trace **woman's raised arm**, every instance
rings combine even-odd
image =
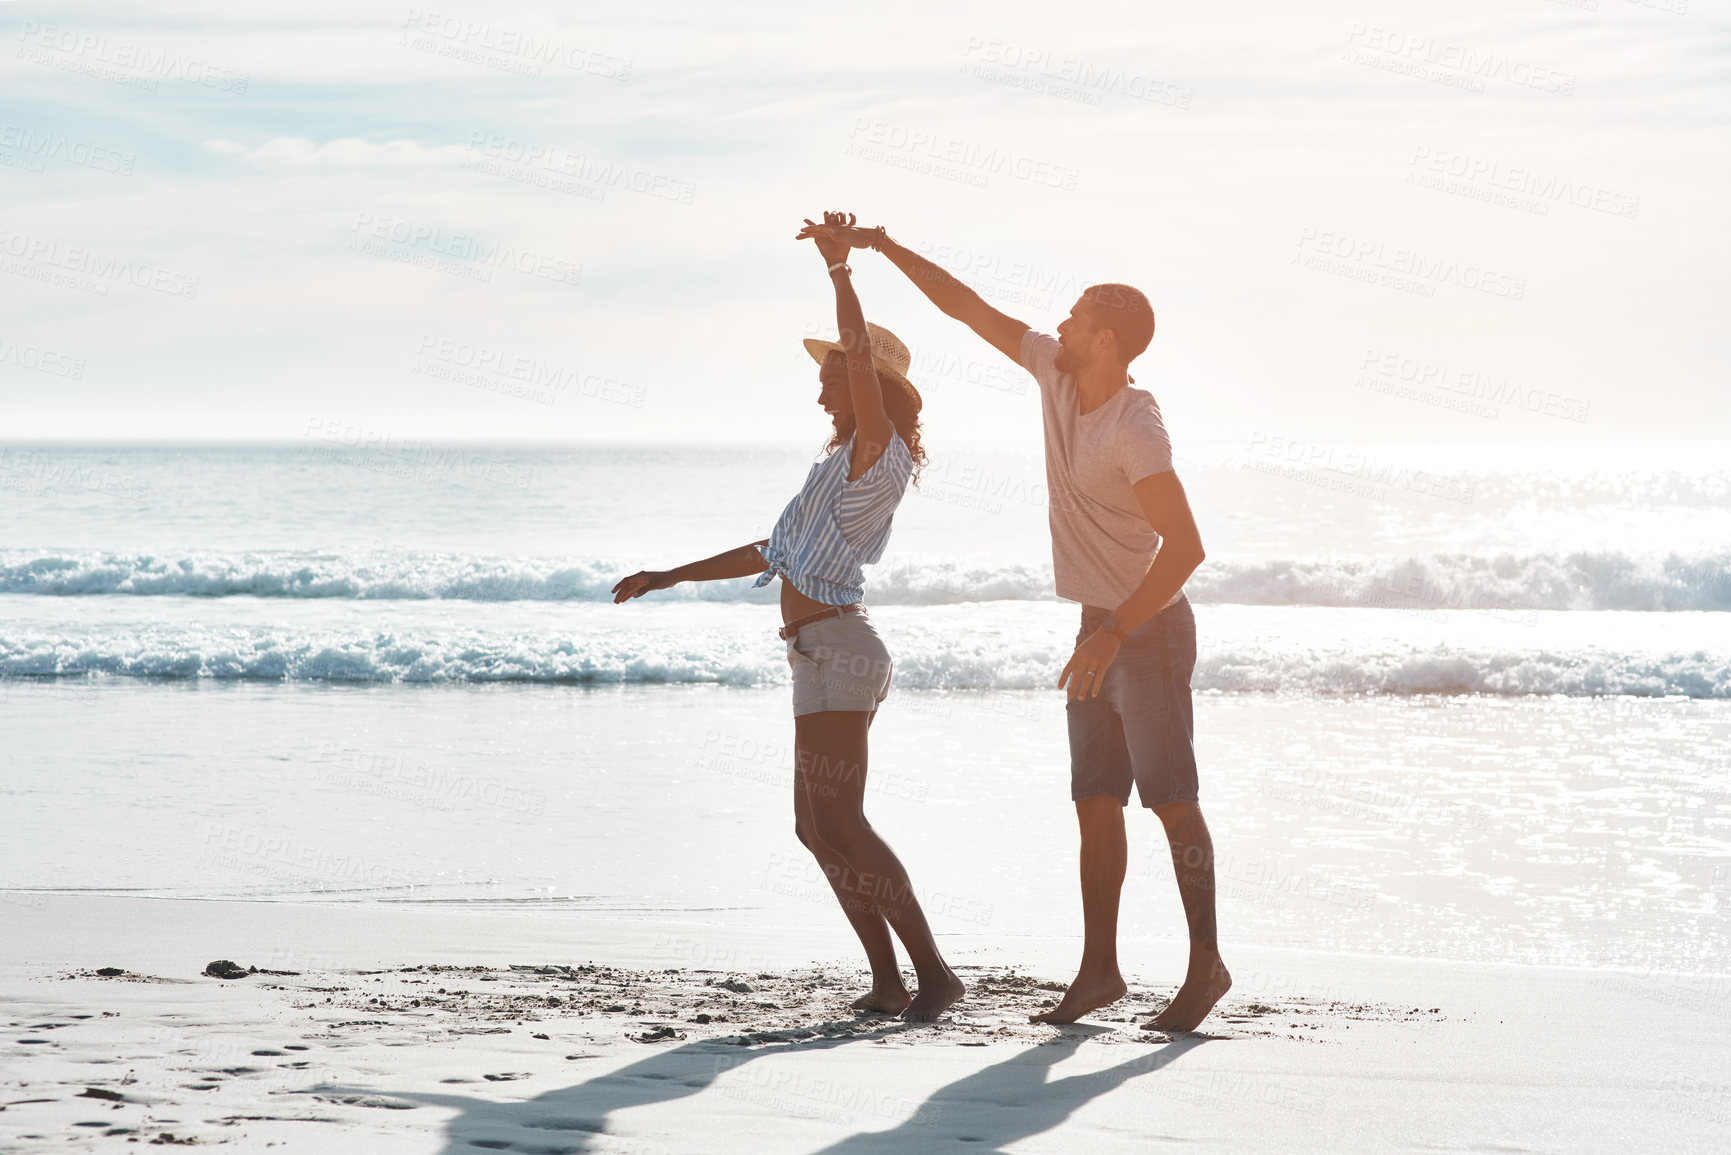
[[[855,432],[849,465],[849,480],[857,480],[879,459],[896,433],[885,411],[880,383],[873,363],[871,343],[862,309],[845,262],[851,247],[823,235],[812,235],[813,239],[830,270],[830,276],[835,289],[839,342],[846,358],[849,387],[855,422]],[[824,224],[851,226],[854,219],[850,214],[824,212]],[[817,227],[808,219],[806,225]]]

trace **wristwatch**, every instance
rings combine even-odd
[[[1100,624],[1099,629],[1114,635],[1122,645],[1127,641],[1127,635],[1120,625],[1115,612],[1107,615]]]

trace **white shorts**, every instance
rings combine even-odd
[[[795,637],[787,641],[787,654],[792,671],[794,716],[827,711],[875,711],[888,695],[894,665],[887,648],[863,608],[859,611],[822,619],[799,628]]]

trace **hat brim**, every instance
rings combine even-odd
[[[846,352],[838,342],[806,337],[803,341],[804,347],[813,360],[821,365],[830,352]],[[875,367],[881,372],[886,373],[899,380],[907,381],[907,374],[874,355],[872,360]]]
[[[813,338],[805,338],[803,342],[804,347],[813,360],[821,364],[825,359],[830,351],[841,351],[840,343]]]

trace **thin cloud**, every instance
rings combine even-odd
[[[220,138],[205,141],[204,146],[208,152],[221,156],[230,156],[251,165],[300,168],[439,168],[461,166],[467,150],[459,145],[426,145],[414,140],[402,139],[378,143],[351,137],[334,139],[321,144],[303,137],[278,137],[252,149],[234,141]]]

